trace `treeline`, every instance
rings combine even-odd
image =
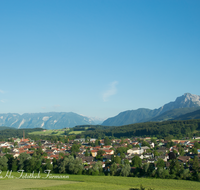
[[[25,135],[25,138],[29,138],[35,141],[37,141],[41,139],[49,141],[53,143],[57,143],[57,141],[59,141],[64,143],[68,143],[68,140],[71,140],[76,138],[76,135],[66,135],[68,136],[61,135],[63,136],[57,135],[41,135],[29,134],[29,133],[37,131],[41,131],[45,129],[39,128],[22,129],[18,129],[7,127],[0,127],[0,141],[13,141],[13,138],[23,138],[23,131]]]
[[[159,138],[163,138],[170,135],[172,136],[180,139],[184,137],[190,137],[190,139],[193,135],[200,136],[200,119],[196,119],[198,120],[175,121],[151,122],[139,123],[116,127],[112,127],[105,129],[97,128],[94,130],[88,130],[82,133],[82,136],[86,137],[88,136],[92,138],[102,138],[106,136],[112,136],[118,138],[125,137],[142,136],[140,137],[151,136],[155,136]]]
[[[27,135],[27,138],[29,138],[35,141],[38,141],[42,139],[42,140],[46,140],[52,143],[57,143],[58,141],[64,143],[68,143],[68,140],[71,140],[76,138],[76,135],[70,135],[66,137],[66,136],[50,135]]]
[[[107,126],[97,125],[80,125],[73,127],[73,131],[90,131],[93,130],[91,131],[95,130],[99,130],[97,129],[103,130],[111,128],[111,126]]]
[[[14,158],[12,155],[8,154],[0,158],[0,170],[3,171],[11,170],[15,172],[19,170],[23,170],[28,173],[44,172],[44,170],[51,170],[52,173],[82,174],[89,175],[125,176],[130,177],[152,177],[166,179],[176,179],[195,180],[200,181],[199,164],[198,158],[196,156],[189,161],[190,167],[187,166],[187,163],[185,166],[176,159],[169,160],[167,165],[162,159],[158,159],[155,163],[148,163],[142,164],[142,160],[137,155],[132,158],[131,163],[127,160],[121,163],[121,159],[118,155],[117,157],[112,156],[111,162],[107,161],[104,170],[102,167],[102,162],[100,161],[95,162],[92,166],[87,168],[87,165],[83,166],[81,158],[76,158],[72,155],[66,156],[61,153],[58,159],[53,158],[52,162],[48,159],[46,159],[48,153],[44,153],[40,147],[37,151],[36,149],[31,157],[29,154],[24,153],[20,154],[18,158]]]
[[[28,133],[36,131],[40,131],[44,129],[38,128],[22,129],[18,129],[6,127],[0,127],[0,129],[4,129],[2,130],[0,130],[0,141],[2,141],[7,140],[7,139],[12,137],[15,138],[22,138],[23,136],[23,130],[25,133],[25,137],[27,137]]]

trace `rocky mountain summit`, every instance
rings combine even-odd
[[[156,121],[156,119],[154,120],[153,118],[160,116],[168,111],[176,109],[179,109],[178,111],[176,110],[176,111],[178,115],[174,115],[174,117],[177,117],[181,115],[181,113],[184,114],[194,111],[199,108],[200,110],[200,96],[198,95],[194,95],[189,93],[185,93],[185,94],[179,97],[177,97],[175,101],[167,103],[159,108],[153,110],[144,108],[140,108],[136,110],[130,110],[119,113],[116,117],[109,118],[102,123],[102,125],[109,126],[117,126],[126,125],[130,124],[135,123],[150,121]],[[193,109],[183,109],[181,108],[195,108]],[[167,116],[164,117],[167,118]]]

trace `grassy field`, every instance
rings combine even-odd
[[[68,133],[71,134],[80,134],[85,131],[72,131]]]
[[[31,135],[64,135],[64,132],[70,130],[68,129],[60,129],[56,130],[51,130],[41,131],[37,131],[29,133]]]
[[[33,188],[38,189],[45,189],[49,187],[51,189],[57,189],[57,186],[66,186],[73,183],[74,184],[79,182],[72,181],[56,180],[50,180],[32,179],[13,179],[11,180],[0,180],[0,189],[5,190],[16,190],[29,189]]]
[[[62,190],[66,189],[73,190],[94,190],[92,189],[99,190],[128,190],[131,188],[141,187],[140,186],[141,183],[146,189],[150,188],[154,188],[156,190],[200,190],[200,182],[182,180],[160,179],[143,178],[129,177],[107,176],[97,176],[75,175],[67,175],[70,177],[66,179],[7,179],[9,178],[4,179],[0,179],[0,188],[5,190],[10,189],[16,190],[14,189],[30,189],[51,190],[55,189],[58,190]],[[19,176],[19,173],[13,173],[12,176]],[[52,176],[59,176],[59,174],[52,174]],[[41,176],[46,177],[46,174],[41,174]],[[4,174],[0,174],[5,177],[5,171]]]

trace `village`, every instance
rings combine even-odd
[[[192,142],[188,140],[176,140],[166,141],[163,139],[158,139],[156,140],[149,137],[143,138],[110,139],[107,136],[103,139],[86,138],[81,138],[70,140],[66,143],[61,142],[59,141],[56,143],[45,140],[40,140],[36,142],[30,139],[26,138],[10,138],[9,141],[0,142],[0,158],[8,154],[13,156],[13,158],[19,158],[20,154],[25,153],[31,157],[36,153],[35,151],[40,149],[42,156],[51,164],[53,164],[53,160],[57,160],[71,155],[76,159],[81,159],[85,171],[92,168],[97,162],[100,163],[104,172],[109,172],[112,163],[114,163],[118,166],[121,164],[130,164],[132,173],[138,166],[142,167],[145,164],[153,164],[155,170],[157,162],[163,161],[164,165],[164,168],[169,168],[171,159],[176,159],[186,168],[192,170],[192,162],[189,160],[193,160],[195,155],[200,162],[200,150],[198,141]],[[136,156],[139,160],[139,166],[136,162],[134,164]],[[47,164],[44,161],[42,164],[43,165]]]

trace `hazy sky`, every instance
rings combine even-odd
[[[141,108],[157,108],[168,102],[172,101],[187,92],[200,95],[200,0],[150,0],[67,0],[63,1],[49,0],[10,0],[6,1],[0,0],[0,113],[29,113],[54,111],[59,112],[74,112],[80,114],[105,118],[114,116],[123,111]]]

